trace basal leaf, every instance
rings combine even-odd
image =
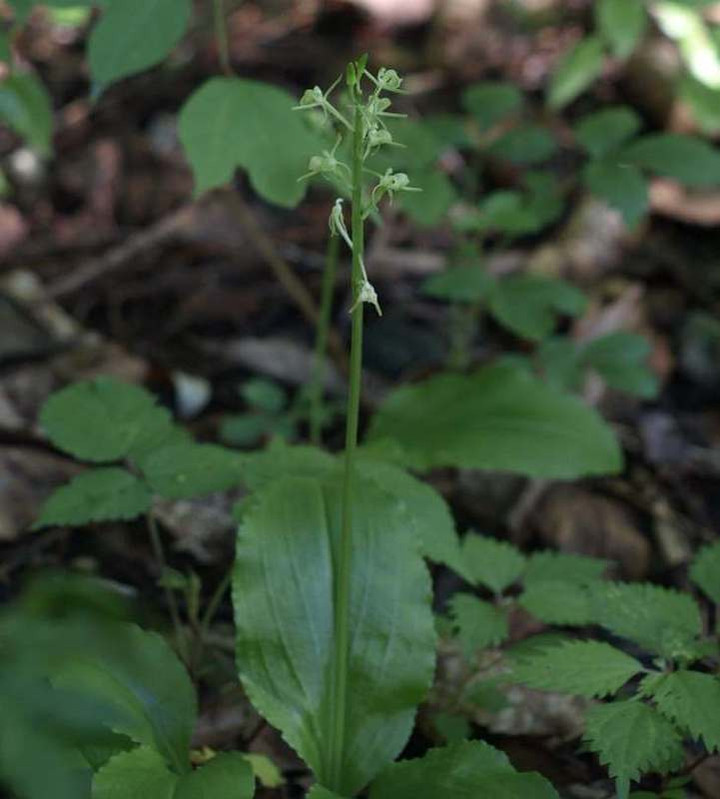
[[[648,15],[642,0],[598,0],[595,5],[596,21],[601,34],[615,55],[620,58],[627,58],[633,51],[640,40],[648,24]]]
[[[428,576],[413,540],[406,512],[393,497],[362,478],[357,480],[354,494],[353,549],[349,627],[351,631],[345,735],[339,754],[341,765],[339,780],[331,773],[333,671],[335,667],[334,626],[334,550],[338,544],[341,499],[339,481],[284,476],[255,493],[239,531],[234,579],[234,596],[239,674],[249,697],[261,714],[277,727],[324,784],[343,794],[354,795],[400,752],[412,728],[415,710],[430,684],[434,661],[434,637]]]
[[[457,593],[451,599],[449,604],[456,631],[457,637],[467,658],[471,660],[478,651],[500,644],[509,634],[507,614],[501,609],[488,602],[483,601],[469,594]]]
[[[658,380],[648,366],[651,347],[649,340],[643,336],[624,331],[618,331],[597,338],[587,343],[581,350],[581,356],[584,363],[598,373],[609,387],[645,398],[652,398],[657,395],[659,388]]]
[[[589,697],[601,697],[615,693],[629,680],[644,669],[641,663],[605,642],[577,640],[543,650],[532,656],[522,660],[513,668],[512,679],[535,689],[574,694]]]
[[[506,278],[495,282],[491,288],[489,308],[491,312],[499,322],[524,338],[540,340],[551,334],[556,327],[556,314],[581,315],[587,304],[587,299],[583,292],[568,283],[560,280],[530,275],[521,275]]]
[[[34,526],[36,528],[49,525],[80,525],[94,522],[131,519],[148,511],[151,505],[151,494],[145,483],[125,469],[108,467],[90,470],[76,477],[68,484],[57,489],[44,504],[40,517]]]
[[[124,0],[109,3],[96,27],[92,31],[88,45],[88,57],[92,81],[102,89],[120,79],[144,70],[162,61],[179,42],[188,26],[191,10],[190,0]]]
[[[178,776],[169,770],[161,755],[151,747],[141,746],[129,752],[120,753],[112,758],[98,771],[93,780],[92,799],[136,799],[136,797],[152,797],[152,799],[174,799]]]
[[[711,599],[720,606],[720,541],[702,548],[696,556],[690,569],[690,576],[693,582]]]
[[[40,422],[54,445],[80,459],[98,462],[119,460],[129,455],[158,424],[165,425],[167,420],[165,416],[158,416],[154,398],[142,388],[110,378],[101,377],[92,380],[75,383],[51,395],[42,408],[40,415]]]
[[[551,109],[559,110],[580,95],[602,72],[604,60],[603,43],[599,37],[590,36],[581,40],[565,57],[560,63],[553,76],[548,92],[548,103]]]
[[[620,163],[610,158],[593,161],[583,170],[583,180],[588,189],[596,196],[620,212],[628,228],[634,228],[646,214],[649,208],[649,190],[647,181],[637,167],[626,163]]]
[[[528,559],[527,566],[522,578],[523,582],[526,586],[550,580],[572,583],[585,583],[589,581],[601,579],[609,564],[607,560],[568,553],[547,550],[534,553]]]
[[[228,489],[239,484],[242,479],[244,463],[243,457],[236,452],[217,445],[188,442],[163,447],[149,454],[141,463],[141,468],[148,484],[154,492],[168,498],[189,498]]]
[[[674,762],[676,767],[683,762],[684,756],[682,741],[672,724],[654,709],[639,701],[617,701],[589,708],[586,718],[586,740],[590,750],[598,754],[601,763],[608,766],[610,774],[617,779],[619,796],[627,797],[631,780],[638,779],[642,774],[659,770],[666,771],[668,765]]]
[[[690,187],[707,187],[720,185],[720,153],[708,143],[698,138],[672,133],[656,133],[641,137],[623,149],[621,156],[622,161],[650,171],[676,180]]]
[[[465,89],[462,95],[462,105],[473,117],[483,132],[505,118],[516,112],[521,108],[523,101],[523,95],[514,84],[488,81],[474,84]]]
[[[218,754],[200,768],[182,777],[177,786],[173,799],[252,799],[255,792],[255,780],[251,765],[242,754],[234,752]],[[143,794],[149,798],[151,794]]]
[[[407,464],[418,470],[447,466],[504,470],[538,477],[571,478],[582,475],[615,472],[621,468],[622,457],[614,434],[593,411],[574,398],[561,394],[517,369],[501,365],[483,369],[471,375],[444,374],[414,385],[401,387],[392,393],[372,420],[369,435],[370,441],[391,440],[400,445]]]
[[[497,799],[557,799],[558,795],[549,783],[537,773],[516,773],[503,753],[482,742],[471,741],[431,750],[421,759],[402,761],[387,768],[372,786],[369,799],[437,799],[444,797],[455,799],[476,799],[487,796]]]
[[[482,299],[487,293],[493,281],[491,277],[478,263],[474,265],[459,265],[450,267],[444,271],[431,276],[422,285],[423,292],[430,296],[452,302],[475,303]]]
[[[720,749],[720,680],[716,675],[692,671],[680,670],[675,672],[663,675],[653,681],[650,692],[661,713],[671,719],[679,726],[688,730],[693,738],[701,740],[709,752]]]
[[[5,77],[0,84],[0,119],[22,137],[33,147],[46,156],[50,152],[53,127],[53,112],[50,97],[45,87],[32,73],[16,73]]]
[[[63,689],[76,689],[86,696],[106,703],[117,712],[111,723],[113,731],[127,735],[139,744],[157,751],[163,762],[180,775],[189,771],[189,748],[196,715],[195,693],[187,672],[167,643],[159,635],[144,631],[133,625],[117,625],[112,636],[107,637],[101,650],[95,648],[84,657],[82,650],[56,674],[52,684]],[[156,796],[151,791],[143,796]]]
[[[465,568],[465,573],[475,582],[483,585],[497,594],[501,593],[518,579],[524,570],[526,563],[524,556],[512,545],[506,542],[472,533],[468,533],[462,543],[462,556]]]
[[[307,181],[298,182],[298,178],[306,172],[309,159],[321,149],[321,143],[310,132],[300,114],[291,110],[295,104],[293,97],[275,86],[245,79],[216,77],[208,81],[193,94],[182,109],[179,122],[179,136],[194,173],[196,195],[229,182],[238,167],[247,170],[253,187],[264,199],[282,206],[291,207],[297,205],[305,194]]]
[[[648,651],[670,658],[692,659],[698,656],[697,639],[703,630],[698,606],[689,595],[651,584],[596,582],[588,586],[591,599],[591,611],[595,621],[617,635],[634,641]]]
[[[599,158],[608,154],[637,133],[642,124],[639,116],[632,108],[625,106],[614,106],[583,116],[574,127],[575,136],[580,144],[595,158]]]

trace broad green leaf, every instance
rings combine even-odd
[[[423,124],[445,148],[466,148],[470,146],[467,121],[463,115],[455,114],[438,113],[423,116]]]
[[[272,788],[277,788],[282,786],[285,782],[282,772],[271,758],[266,755],[258,753],[246,753],[242,756],[251,766],[256,779],[263,787]]]
[[[512,545],[506,542],[472,533],[468,533],[462,543],[462,556],[465,566],[465,571],[473,581],[489,588],[496,594],[500,594],[517,580],[525,569],[526,561],[523,555]]]
[[[597,0],[595,7],[596,20],[599,31],[616,56],[623,59],[628,57],[633,51],[643,35],[648,23],[648,17],[643,0]]]
[[[579,143],[596,159],[606,155],[635,135],[641,127],[641,120],[639,116],[633,109],[626,106],[617,106],[607,108],[582,117],[574,127],[575,136]],[[620,0],[625,3],[629,0]]]
[[[694,560],[690,569],[690,576],[693,582],[716,604],[720,605],[720,541],[705,547],[699,551]]]
[[[196,195],[229,182],[238,167],[247,170],[252,186],[264,199],[285,207],[295,207],[305,195],[307,181],[297,181],[306,172],[309,158],[321,150],[321,144],[306,126],[301,114],[292,110],[295,102],[292,96],[275,86],[245,79],[216,77],[203,84],[190,98],[182,108],[179,121],[179,136],[194,173]]]
[[[660,676],[653,681],[650,692],[660,712],[674,721],[677,725],[688,730],[693,738],[701,740],[709,752],[720,749],[720,679],[714,675],[693,671],[682,670]]]
[[[624,148],[621,154],[622,161],[676,180],[685,185],[692,187],[707,187],[720,185],[720,153],[708,143],[703,140],[680,134],[666,133],[657,133],[643,136]]]
[[[560,625],[585,625],[593,622],[591,603],[587,588],[583,584],[556,578],[531,582],[518,600],[520,605],[539,620],[547,624]]]
[[[527,566],[522,578],[523,582],[526,586],[550,580],[564,581],[570,583],[585,583],[589,581],[601,579],[609,564],[607,560],[569,553],[557,552],[548,550],[534,553],[528,559]]]
[[[618,780],[618,795],[627,797],[631,780],[639,779],[640,775],[658,770],[666,771],[668,764],[680,765],[684,759],[682,741],[672,724],[654,709],[639,701],[617,701],[590,707],[586,717],[586,740],[590,750],[598,754],[601,763],[607,766],[611,775]]]
[[[432,127],[417,119],[408,118],[388,119],[388,128],[393,136],[393,140],[402,146],[381,149],[371,160],[373,167],[383,171],[391,166],[394,170],[405,170],[413,174],[417,172],[426,170],[433,166],[447,145],[437,136]]]
[[[345,799],[339,795],[317,784],[312,787],[307,795],[307,799]]]
[[[203,766],[181,778],[172,799],[252,799],[255,792],[255,779],[251,765],[242,754],[235,752],[217,754]]]
[[[349,628],[352,632],[348,662],[345,735],[337,754],[341,769],[333,775],[330,747],[333,741],[333,675],[336,664],[334,637],[334,552],[338,545],[341,503],[340,482],[284,476],[255,493],[238,535],[233,594],[237,632],[237,649],[239,674],[251,701],[314,771],[320,782],[343,794],[354,795],[400,752],[412,729],[415,711],[431,681],[434,665],[434,635],[428,574],[416,549],[406,511],[391,495],[358,477],[354,487],[353,544]]]
[[[502,799],[558,799],[558,795],[549,783],[537,773],[522,773],[515,772],[504,754],[481,741],[465,741],[443,748],[430,750],[423,758],[398,762],[387,768],[373,784],[370,793],[370,799],[437,799],[444,797],[455,799],[477,799],[481,797]]]
[[[512,669],[512,680],[538,690],[559,692],[599,698],[616,693],[627,682],[645,668],[637,660],[604,642],[577,640],[544,650],[529,658],[522,660]]]
[[[56,490],[44,504],[40,517],[34,526],[36,528],[49,525],[80,525],[94,522],[131,519],[148,511],[151,505],[151,495],[146,484],[134,475],[122,468],[98,468],[83,473],[76,477],[68,484]]]
[[[477,303],[486,295],[493,281],[492,277],[478,264],[453,266],[426,279],[421,288],[424,294],[451,302],[466,303]]]
[[[5,123],[42,154],[46,155],[50,152],[53,127],[53,112],[50,97],[44,85],[35,75],[28,73],[16,73],[5,77],[0,84],[0,121]]]
[[[244,458],[243,481],[251,491],[256,491],[284,477],[310,477],[323,480],[334,473],[337,467],[337,460],[329,453],[319,448],[311,446],[289,446],[282,442],[274,441],[263,451],[252,453]]]
[[[438,733],[447,743],[451,744],[469,739],[472,733],[470,724],[464,716],[441,712],[434,714],[432,718],[433,726]]]
[[[85,656],[80,650],[75,658],[65,664],[52,681],[57,688],[79,690],[83,695],[106,703],[117,712],[111,722],[113,731],[128,736],[141,745],[155,749],[165,762],[179,775],[189,771],[189,745],[195,721],[196,701],[193,686],[185,669],[167,643],[159,635],[144,631],[132,624],[116,625],[102,648],[89,651]]]
[[[576,343],[568,337],[562,335],[543,339],[537,351],[537,358],[542,375],[549,385],[561,391],[576,391],[581,384],[583,377],[583,368]]]
[[[191,10],[190,0],[123,0],[108,4],[99,22],[90,35],[88,46],[88,58],[91,77],[95,85],[103,89],[112,83],[130,75],[140,72],[161,62],[178,43],[184,34],[189,22]]]
[[[635,642],[648,651],[670,658],[692,659],[698,655],[697,638],[702,634],[702,622],[697,604],[689,595],[658,586],[645,583],[623,583],[597,582],[588,585],[592,604],[591,609],[595,621],[617,635]]]
[[[531,275],[520,275],[505,278],[494,283],[491,290],[489,308],[491,312],[499,322],[521,337],[540,341],[552,333],[556,325],[556,314],[565,314],[576,316],[582,314],[587,304],[587,299],[584,293],[570,284],[560,280]]]
[[[535,232],[542,227],[542,222],[540,217],[530,205],[526,196],[517,191],[495,191],[483,199],[478,207],[475,218],[471,218],[471,224],[464,223],[464,228],[469,230],[488,231],[496,231],[511,235],[523,235]]]
[[[541,170],[532,170],[525,173],[524,182],[527,188],[527,194],[523,201],[526,209],[536,220],[535,230],[538,230],[558,220],[562,214],[565,207],[561,184],[557,177],[549,171]]]
[[[470,113],[483,131],[488,129],[505,118],[521,109],[523,102],[523,95],[513,83],[493,82],[489,81],[471,85],[463,91],[462,98],[463,107]]]
[[[572,478],[582,475],[615,472],[622,467],[622,457],[614,434],[593,411],[574,398],[558,393],[519,370],[505,365],[483,369],[471,375],[444,374],[414,385],[400,387],[389,396],[371,422],[369,441],[391,440],[400,445],[407,464],[419,470],[447,466],[504,470],[537,477]]]
[[[449,602],[450,613],[453,619],[456,630],[457,637],[467,658],[471,660],[478,651],[498,645],[507,638],[509,632],[507,615],[504,611],[488,602],[483,601],[469,594],[461,593],[456,593]]]
[[[647,212],[649,207],[649,197],[648,182],[637,167],[608,158],[590,162],[583,171],[583,180],[588,189],[596,196],[620,212],[628,228],[634,228]]]
[[[10,63],[12,57],[10,41],[10,37],[4,31],[0,31],[0,62],[8,64]]]
[[[98,771],[93,780],[92,791],[92,799],[135,799],[141,797],[156,799],[174,799],[178,776],[170,771],[160,754],[151,747],[141,746],[129,752],[120,753],[112,758]]]
[[[149,454],[141,464],[142,471],[151,489],[162,496],[174,499],[195,497],[214,492],[226,490],[239,484],[243,478],[244,458],[235,451],[214,444],[200,444],[189,442],[163,447]]]
[[[405,192],[400,195],[400,203],[402,208],[415,223],[424,226],[432,226],[438,224],[443,218],[457,198],[457,192],[448,177],[441,170],[425,170],[412,173],[412,185],[422,191],[416,192]]]
[[[619,390],[645,398],[654,398],[659,390],[658,380],[647,365],[651,350],[650,341],[644,336],[622,331],[618,331],[593,339],[582,348],[581,356],[585,364],[595,370],[611,388]]]
[[[494,157],[509,161],[514,164],[527,165],[540,163],[549,159],[556,152],[557,144],[553,136],[548,129],[535,124],[526,124],[513,128],[498,139],[488,148],[488,153]]]
[[[248,381],[242,386],[241,393],[244,400],[253,408],[270,413],[279,413],[287,406],[287,395],[281,386],[275,382],[261,378],[255,378]]]
[[[678,97],[689,106],[693,116],[702,132],[709,136],[714,136],[720,132],[720,88],[711,88],[688,74],[681,80],[678,92]]]
[[[590,36],[581,40],[561,61],[553,76],[548,92],[548,105],[555,110],[559,110],[579,96],[602,72],[604,61],[603,42],[598,36]]]
[[[75,383],[53,394],[45,403],[40,414],[40,422],[54,445],[80,459],[98,462],[119,460],[129,455],[134,448],[142,443],[146,435],[153,435],[159,424],[164,432],[168,417],[158,414],[154,398],[142,388],[110,378],[99,377],[93,380]]]

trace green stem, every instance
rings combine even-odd
[[[360,108],[360,100],[356,96],[356,105],[353,144],[352,237],[353,244],[352,279],[353,304],[349,386],[346,425],[345,458],[343,485],[340,541],[338,543],[337,572],[335,590],[335,660],[330,759],[330,789],[339,791],[341,786],[345,738],[347,699],[347,681],[349,665],[351,576],[352,558],[352,512],[354,461],[358,435],[362,369],[363,323],[364,304],[357,301],[362,279],[362,260],[364,248],[363,203],[363,177],[362,172],[364,139],[363,120]]]
[[[187,664],[189,663],[185,637],[175,594],[171,588],[165,585],[164,591],[176,639],[176,646],[181,659]],[[156,520],[151,511],[146,517],[148,531],[156,562],[160,571],[161,579],[165,574],[168,567]]]
[[[222,70],[227,76],[232,76],[233,74],[229,53],[228,34],[225,16],[224,0],[213,0],[213,12],[216,43],[218,48],[219,58]]]
[[[317,325],[314,358],[313,376],[310,388],[310,435],[312,443],[317,446],[321,444],[323,415],[323,396],[325,373],[325,364],[332,308],[332,303],[339,249],[339,236],[329,235],[322,283],[320,312]]]

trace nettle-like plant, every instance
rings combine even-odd
[[[463,562],[471,583],[492,598],[484,599],[474,593],[460,592],[451,598],[444,631],[456,642],[469,663],[468,674],[453,697],[443,696],[443,705],[453,707],[458,716],[483,706],[490,709],[503,707],[502,686],[516,682],[538,690],[572,694],[592,700],[613,697],[608,703],[591,702],[586,712],[584,741],[587,749],[595,753],[616,780],[618,797],[628,797],[631,781],[652,773],[666,775],[664,797],[682,796],[681,787],[690,781],[692,769],[703,759],[702,754],[720,750],[720,651],[717,627],[706,624],[692,595],[646,583],[622,583],[605,580],[606,561],[569,554],[541,552],[526,557],[510,544],[470,533],[463,541]],[[690,578],[712,603],[720,602],[720,544],[702,548],[690,568]],[[566,632],[543,633],[514,644],[509,643],[509,614],[518,606],[541,622]],[[593,631],[605,633],[602,640],[571,638],[568,632],[573,627],[582,628],[586,637]],[[617,639],[632,643],[634,657],[617,647]],[[697,746],[686,747],[688,741],[698,741],[704,748],[698,757]]]

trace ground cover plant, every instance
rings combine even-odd
[[[576,334],[597,300],[560,273],[498,271],[494,265],[516,245],[553,230],[587,191],[633,235],[648,221],[654,180],[670,178],[682,187],[710,190],[720,183],[720,155],[699,133],[657,132],[632,107],[617,103],[577,114],[559,138],[525,93],[506,80],[471,81],[459,94],[459,112],[419,115],[412,108],[412,81],[371,55],[354,57],[330,84],[293,92],[234,72],[224,3],[214,2],[210,17],[190,3],[57,2],[44,4],[58,25],[87,26],[88,90],[99,107],[116,82],[171,59],[194,25],[215,46],[223,75],[206,79],[180,103],[176,129],[200,205],[213,188],[228,196],[238,171],[260,200],[283,209],[322,208],[319,302],[297,282],[244,199],[236,209],[280,284],[314,326],[307,370],[291,397],[282,379],[245,378],[233,413],[222,413],[212,437],[201,426],[193,431],[156,391],[108,373],[67,380],[42,399],[31,441],[72,467],[35,509],[29,538],[43,547],[58,533],[86,542],[112,529],[132,531],[131,545],[152,575],[149,613],[84,557],[13,592],[0,617],[0,785],[15,799],[301,796],[319,799],[407,797],[696,797],[720,748],[720,657],[717,610],[720,599],[720,548],[708,524],[696,552],[674,556],[672,576],[660,584],[617,559],[503,541],[511,525],[480,532],[447,483],[456,480],[523,481],[518,508],[557,481],[623,480],[639,461],[626,425],[610,423],[591,401],[598,385],[625,408],[656,399],[661,389],[652,337],[630,322]],[[712,134],[712,69],[693,57],[699,41],[711,52],[714,20],[680,3],[595,3],[586,35],[547,78],[547,109],[556,114],[593,85],[607,59],[627,60],[653,19],[679,47],[686,73],[678,87]],[[447,344],[431,368],[376,394],[364,377],[374,329],[398,313],[386,279],[375,273],[372,245],[398,215],[424,231],[444,230],[447,259],[414,286]],[[12,67],[0,88],[0,112],[31,151],[51,156],[53,114],[49,93],[17,55],[34,4],[12,0],[7,47]],[[547,694],[576,708],[573,732],[546,736],[582,776],[568,779],[553,762],[524,754],[501,729],[509,709]],[[189,560],[167,547],[175,509],[188,508],[191,530],[217,501],[232,509],[233,545],[209,579],[197,543]],[[201,738],[209,698],[226,695],[255,729],[215,741]],[[684,340],[698,375],[719,341],[711,314],[700,311]],[[565,180],[553,166],[560,139],[574,166]],[[665,503],[661,546],[678,549]],[[339,348],[334,319],[347,320],[348,353]],[[696,446],[691,456],[712,474],[718,463]],[[447,167],[454,157],[476,165],[463,175]],[[488,329],[502,344],[477,354]],[[332,394],[333,358],[343,389]]]

